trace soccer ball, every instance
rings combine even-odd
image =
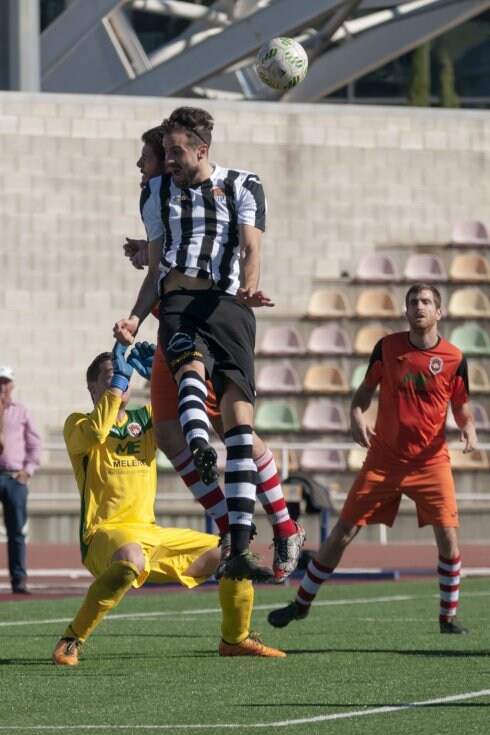
[[[308,58],[304,49],[298,42],[291,38],[285,37],[276,37],[263,44],[257,54],[255,66],[259,79],[266,85],[277,90],[285,90],[290,89],[300,83],[306,75],[308,68]]]

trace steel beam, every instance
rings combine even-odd
[[[281,101],[308,102],[318,101],[354,80],[363,76],[411,50],[490,8],[490,0],[447,0],[408,15],[396,15],[396,19],[365,32],[318,57],[310,67],[308,74],[302,83],[282,97]]]
[[[299,29],[322,18],[343,5],[341,0],[278,0],[270,5],[253,13],[229,26],[216,35],[186,49],[177,56],[168,60],[160,66],[136,78],[113,88],[111,92],[121,94],[172,96],[183,92],[256,51],[266,39],[279,35],[292,35]]]

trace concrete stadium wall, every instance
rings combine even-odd
[[[0,362],[12,365],[17,375],[16,397],[31,407],[45,438],[53,427],[61,427],[69,411],[88,410],[90,403],[84,384],[84,369],[96,353],[111,347],[113,322],[130,312],[142,277],[121,254],[125,236],[144,236],[138,213],[139,175],[135,165],[140,149],[139,135],[186,101],[174,99],[37,94],[2,92],[0,96],[0,224],[2,233],[0,306],[3,330]],[[256,171],[263,179],[269,203],[268,230],[264,240],[261,287],[276,300],[275,315],[297,317],[303,314],[314,279],[337,277],[343,269],[352,272],[360,253],[395,244],[443,244],[448,241],[453,221],[472,216],[490,223],[490,116],[483,112],[319,105],[286,105],[263,103],[204,102],[217,119],[211,158],[225,164]],[[150,318],[140,333],[143,338],[155,339],[156,323]]]

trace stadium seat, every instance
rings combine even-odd
[[[292,393],[300,393],[302,390],[302,384],[295,369],[289,365],[283,364],[270,364],[262,367],[259,372],[257,378],[256,383],[257,393],[287,394]]]
[[[413,254],[408,257],[405,265],[403,274],[406,281],[427,283],[442,281],[447,281],[448,277],[444,264],[439,256],[430,254]]]
[[[349,392],[349,386],[344,372],[340,367],[336,365],[320,363],[311,365],[306,372],[303,383],[303,389],[305,393],[320,393],[325,394],[340,393],[344,394]]]
[[[255,415],[255,429],[259,432],[274,432],[278,433],[299,431],[300,427],[300,423],[295,407],[284,401],[267,401],[260,404]]]
[[[464,454],[461,449],[450,448],[449,452],[452,469],[460,471],[488,471],[490,467],[489,460],[486,450],[477,450]]]
[[[465,219],[454,223],[450,242],[452,246],[490,247],[490,241],[488,232],[486,227],[481,221],[474,219]]]
[[[172,464],[165,454],[161,450],[157,449],[156,452],[156,465],[158,473],[163,472],[176,472]]]
[[[327,433],[332,432],[345,432],[348,428],[347,420],[341,405],[332,402],[324,399],[319,399],[308,402],[301,421],[301,428],[303,431]]]
[[[355,447],[350,449],[348,453],[347,462],[348,469],[357,473],[361,468],[364,462],[367,452],[367,450],[361,447]]]
[[[325,289],[314,290],[310,297],[307,308],[306,315],[307,319],[324,319],[349,317],[352,315],[352,311],[347,294],[341,290]]]
[[[381,282],[387,282],[392,283],[400,280],[399,273],[395,263],[392,258],[386,255],[376,253],[363,255],[358,262],[355,275],[355,279],[360,282],[372,283]]]
[[[355,391],[363,381],[368,367],[368,363],[363,363],[357,366],[356,366],[352,373],[350,382],[350,386],[351,390]]]
[[[488,319],[490,316],[490,300],[487,294],[478,288],[471,288],[461,288],[456,290],[451,294],[448,305],[448,316],[453,318],[480,319]]]
[[[476,325],[467,325],[465,324],[454,327],[451,332],[449,337],[449,341],[460,349],[465,356],[482,356],[486,355],[490,356],[490,338],[487,332],[482,328]]]
[[[274,326],[266,329],[262,336],[260,347],[260,354],[269,355],[304,355],[305,349],[303,340],[297,329],[291,326]]]
[[[461,253],[454,257],[449,267],[449,279],[453,282],[480,283],[490,283],[490,261],[480,254],[476,253]]]
[[[382,319],[389,318],[399,318],[401,315],[400,309],[393,294],[389,291],[385,289],[365,289],[358,296],[355,309],[356,315],[360,318],[378,318]]]
[[[358,355],[370,355],[377,342],[382,338],[392,333],[391,329],[378,325],[366,325],[359,329],[356,335],[354,343],[354,352]]]
[[[468,361],[468,374],[470,393],[481,393],[486,394],[490,393],[490,379],[486,371],[484,366],[472,360]]]
[[[339,327],[333,325],[329,326],[323,326],[314,328],[311,333],[307,343],[307,352],[311,354],[327,355],[331,354],[344,355],[348,355],[352,354],[352,347],[350,339],[346,331]]]
[[[472,400],[470,404],[474,417],[477,430],[482,431],[490,431],[490,420],[487,412],[484,405],[482,403]]]
[[[339,449],[330,449],[310,448],[302,451],[300,458],[300,470],[307,472],[344,472],[347,467],[344,452]]]
[[[299,468],[299,461],[297,452],[293,449],[287,449],[285,452],[281,449],[271,449],[278,471],[281,476],[285,476],[297,471]],[[286,467],[284,467],[284,454],[286,454]]]

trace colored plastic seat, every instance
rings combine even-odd
[[[477,449],[471,452],[464,454],[461,449],[450,448],[449,452],[451,464],[453,470],[468,471],[488,471],[490,467],[488,455],[486,451]]]
[[[161,450],[157,449],[156,452],[156,465],[158,473],[163,472],[176,472],[172,464],[165,454]]]
[[[307,306],[306,317],[310,319],[324,319],[350,317],[353,313],[346,293],[340,290],[326,289],[314,290],[311,295]]]
[[[352,471],[357,472],[361,469],[365,459],[367,452],[367,450],[361,447],[355,447],[349,450],[347,460],[347,464],[348,468]]]
[[[347,468],[344,452],[339,449],[330,449],[310,448],[302,451],[300,458],[300,470],[307,472],[344,472]]]
[[[356,366],[352,373],[350,383],[350,388],[355,391],[363,381],[368,367],[368,363],[363,363],[357,366]]]
[[[266,329],[262,336],[259,353],[266,355],[300,355],[304,354],[305,350],[303,339],[297,329],[291,326],[274,326]]]
[[[398,318],[401,316],[400,309],[393,294],[385,289],[366,289],[361,292],[357,299],[355,311],[357,316],[361,318]]]
[[[405,265],[403,274],[405,279],[409,281],[427,283],[437,281],[447,281],[448,277],[444,264],[439,256],[430,254],[413,254],[408,257]]]
[[[487,412],[483,404],[473,400],[470,400],[470,405],[474,418],[477,431],[490,431],[490,420]],[[446,424],[446,429],[449,431],[459,431],[459,427],[458,427],[451,409],[449,406],[448,410]]]
[[[392,333],[391,329],[378,325],[366,325],[359,329],[356,335],[354,343],[354,352],[358,355],[370,355],[377,342],[382,338]]]
[[[303,389],[305,393],[320,393],[325,394],[340,393],[344,394],[349,392],[349,386],[344,372],[338,365],[325,364],[321,363],[312,365],[307,369],[303,383]]]
[[[257,431],[282,433],[283,432],[292,432],[299,431],[300,427],[300,422],[295,408],[290,404],[284,401],[267,401],[260,404],[255,415],[255,427]]]
[[[490,261],[480,254],[476,253],[462,253],[455,256],[452,261],[449,268],[449,279],[453,282],[482,283],[490,283]]]
[[[490,317],[490,300],[486,293],[478,288],[460,288],[452,293],[448,305],[448,316],[455,318],[473,318],[477,319],[481,318],[485,319]]]
[[[311,354],[329,355],[348,355],[352,354],[352,347],[350,339],[346,331],[341,328],[334,325],[315,327],[311,333],[307,343],[307,352]]]
[[[347,431],[348,426],[345,414],[341,406],[326,399],[318,399],[308,403],[304,412],[301,422],[301,429],[305,431],[326,433],[333,432],[343,432]]]
[[[355,277],[357,281],[374,283],[379,282],[394,282],[400,280],[399,272],[395,263],[389,255],[376,254],[367,254],[361,257],[357,265]]]
[[[274,457],[277,469],[280,475],[285,476],[291,474],[299,469],[299,461],[297,452],[293,449],[288,449],[284,451],[281,449],[272,449],[271,451]]]
[[[453,226],[450,243],[455,246],[488,247],[490,243],[489,235],[486,227],[483,222],[475,219],[465,219],[455,223]]]
[[[468,363],[468,376],[470,392],[473,393],[481,393],[486,394],[490,393],[490,378],[486,371],[484,366],[474,361],[470,360]]]
[[[449,337],[449,341],[459,348],[465,356],[477,356],[490,355],[490,338],[488,333],[482,328],[476,325],[465,325],[467,324],[454,327],[451,332]]]
[[[256,385],[258,393],[267,393],[277,394],[300,393],[302,390],[302,383],[295,369],[285,364],[270,364],[262,367],[259,372],[257,378]]]

